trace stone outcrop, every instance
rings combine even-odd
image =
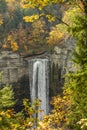
[[[0,54],[0,70],[2,73],[2,83],[6,84],[7,83],[19,82],[17,81],[23,76],[29,73],[28,72],[27,62],[22,59],[24,58],[20,58],[22,57],[17,53],[15,53],[11,51],[1,51]]]
[[[17,53],[10,51],[1,51],[0,54],[0,71],[2,74],[2,78],[0,84],[1,87],[4,84],[12,84],[13,87],[16,94],[15,93],[15,98],[19,98],[18,105],[20,104],[21,106],[22,102],[22,99],[25,98],[29,98],[29,73],[28,60],[32,58],[36,58],[34,56],[32,57],[25,56],[24,58]],[[50,82],[50,97],[51,97],[61,92],[62,91],[62,87],[64,83],[64,74],[65,74],[69,71],[73,71],[72,53],[72,51],[75,47],[74,45],[75,39],[74,41],[71,37],[67,37],[66,39],[59,43],[55,46],[53,51],[52,54],[48,54],[46,51],[45,54],[39,55],[37,56],[41,58],[43,56],[50,58],[51,64]]]
[[[67,37],[64,41],[63,40],[61,44],[61,42],[59,43],[58,44],[58,45],[54,47],[53,53],[51,54],[51,58],[52,64],[53,62],[56,66],[58,63],[58,67],[61,68],[61,66],[63,70],[62,73],[63,73],[64,70],[64,72],[67,71],[65,72],[69,71],[73,71],[73,66],[72,57],[72,53],[75,48],[75,43],[74,45],[75,41],[73,38],[69,37]]]
[[[61,92],[62,90],[62,88],[64,84],[64,75],[70,71],[72,71],[70,72],[74,71],[73,63],[72,58],[72,53],[75,48],[75,40],[69,36],[68,35],[65,39],[58,43],[59,44],[55,46],[53,52],[50,57],[51,57],[51,90],[50,92],[51,96],[55,95]]]
[[[1,83],[0,81],[0,87],[1,87],[6,84],[11,84],[13,88],[15,95],[15,99],[18,99],[17,102],[16,106],[17,105],[20,107],[15,107],[19,109],[22,105],[22,99],[25,98],[29,98],[29,82],[28,69],[28,65],[27,61],[26,61],[17,53],[10,51],[1,51],[0,54],[0,71],[2,74],[2,78],[0,79]]]

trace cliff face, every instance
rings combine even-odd
[[[63,42],[58,43],[58,45],[54,47],[53,54],[51,56],[52,65],[54,63],[56,66],[58,63],[58,67],[61,68],[61,66],[63,70],[62,73],[62,75],[64,70],[64,72],[73,71],[73,66],[72,57],[72,53],[75,47],[75,43],[74,45],[75,41],[73,38],[69,37],[66,37],[68,38],[62,41]]]
[[[74,70],[72,58],[72,54],[74,49],[75,49],[75,41],[74,39],[70,37],[66,37],[65,39],[58,43],[59,44],[55,46],[53,52],[50,57],[51,59],[51,87],[50,85],[51,89],[50,94],[51,96],[55,95],[59,93],[61,93],[63,85],[64,85],[64,75],[70,71],[73,72]]]
[[[18,99],[16,106],[17,105],[19,106],[17,107],[16,108],[20,109],[22,104],[22,99],[25,98],[29,98],[29,83],[28,68],[28,63],[22,58],[21,57],[18,53],[15,53],[11,51],[1,51],[0,54],[0,71],[2,74],[2,78],[0,83],[0,87],[1,87],[5,84],[12,84],[13,89],[15,94],[15,99]]]
[[[13,87],[16,94],[15,97],[19,99],[19,103],[17,104],[21,104],[23,98],[25,98],[29,97],[29,74],[28,61],[26,61],[30,59],[27,59],[23,58],[17,53],[15,53],[11,51],[1,51],[0,54],[0,70],[2,73],[2,77],[0,85],[2,85],[8,83],[12,84]],[[75,42],[71,37],[67,37],[67,38],[54,47],[53,52],[53,53],[49,55],[49,58],[51,59],[51,65],[50,82],[50,97],[51,97],[61,92],[63,84],[64,84],[64,74],[65,74],[69,71],[73,71],[72,54],[73,48],[75,48],[74,43]],[[48,54],[49,53],[45,53],[45,56],[47,56]],[[40,56],[39,55],[40,59],[44,54]],[[31,60],[31,57],[30,58]]]
[[[24,61],[23,58],[21,58],[19,54],[15,53],[14,53],[11,51],[3,51],[1,52],[0,53],[0,71],[1,71],[3,76],[2,77],[2,83],[4,84],[8,83],[12,83],[16,82],[23,76],[27,74],[28,74],[27,67],[27,62]]]

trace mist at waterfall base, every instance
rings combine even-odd
[[[29,60],[29,76],[30,90],[30,94],[31,102],[33,102],[35,98],[39,99],[41,100],[41,104],[39,108],[39,110],[42,110],[41,114],[39,111],[37,115],[37,116],[40,121],[44,115],[48,114],[49,110],[49,69],[50,71],[49,66],[49,59],[41,59],[37,58],[39,59],[33,59]]]

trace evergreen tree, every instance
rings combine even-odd
[[[3,86],[5,87],[1,89],[0,92],[0,109],[6,109],[14,106],[15,103],[14,98],[14,94],[11,86],[5,85],[7,86]]]
[[[72,105],[71,110],[72,110],[69,116],[70,121],[70,125],[74,130],[78,130],[80,129],[77,122],[81,119],[87,118],[87,13],[85,12],[85,8],[84,11],[82,13],[78,14],[78,15],[74,20],[74,24],[70,29],[71,32],[74,38],[75,38],[77,42],[76,43],[76,49],[74,53],[74,59],[73,59],[76,64],[77,68],[78,67],[76,71],[73,73],[69,74],[68,88],[67,86],[66,90],[67,89],[71,92],[70,97],[72,101]],[[82,128],[85,130],[87,129],[87,126],[86,129]],[[87,2],[86,3],[87,5]]]

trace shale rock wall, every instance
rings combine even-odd
[[[5,84],[12,84],[13,87],[15,92],[15,98],[19,99],[18,101],[18,105],[20,104],[21,107],[23,97],[24,98],[29,98],[29,74],[28,59],[23,58],[17,53],[10,51],[1,51],[0,54],[0,71],[2,74],[2,78],[0,82],[0,86],[3,86]],[[50,97],[51,97],[58,94],[59,93],[61,93],[63,84],[64,84],[64,76],[68,71],[72,71],[74,70],[73,67],[72,56],[72,52],[75,47],[74,45],[75,39],[74,41],[71,37],[67,37],[67,38],[54,47],[53,52],[49,55],[51,62],[50,82]],[[48,55],[47,53],[46,55]]]
[[[15,53],[11,51],[1,51],[0,54],[0,71],[2,74],[2,76],[0,80],[0,87],[4,86],[6,84],[11,84],[13,88],[15,95],[15,99],[18,99],[17,102],[18,107],[15,107],[19,109],[22,107],[22,99],[25,98],[29,98],[29,82],[28,69],[28,65],[27,61],[26,61],[17,53]]]
[[[22,59],[24,58],[20,58],[22,57],[17,53],[13,53],[12,51],[1,51],[0,54],[0,70],[2,73],[2,83],[4,84],[8,83],[12,83],[19,82],[17,81],[25,75],[28,75],[28,67],[27,62]]]
[[[74,66],[72,59],[73,58],[72,55],[73,51],[75,48],[75,40],[69,36],[67,36],[67,37],[59,42],[58,45],[55,46],[53,52],[50,56],[51,60],[51,87],[50,85],[51,89],[50,93],[51,97],[57,94],[62,92],[62,88],[64,84],[64,79],[65,81],[64,75],[70,71],[73,72],[75,70],[73,64]]]

